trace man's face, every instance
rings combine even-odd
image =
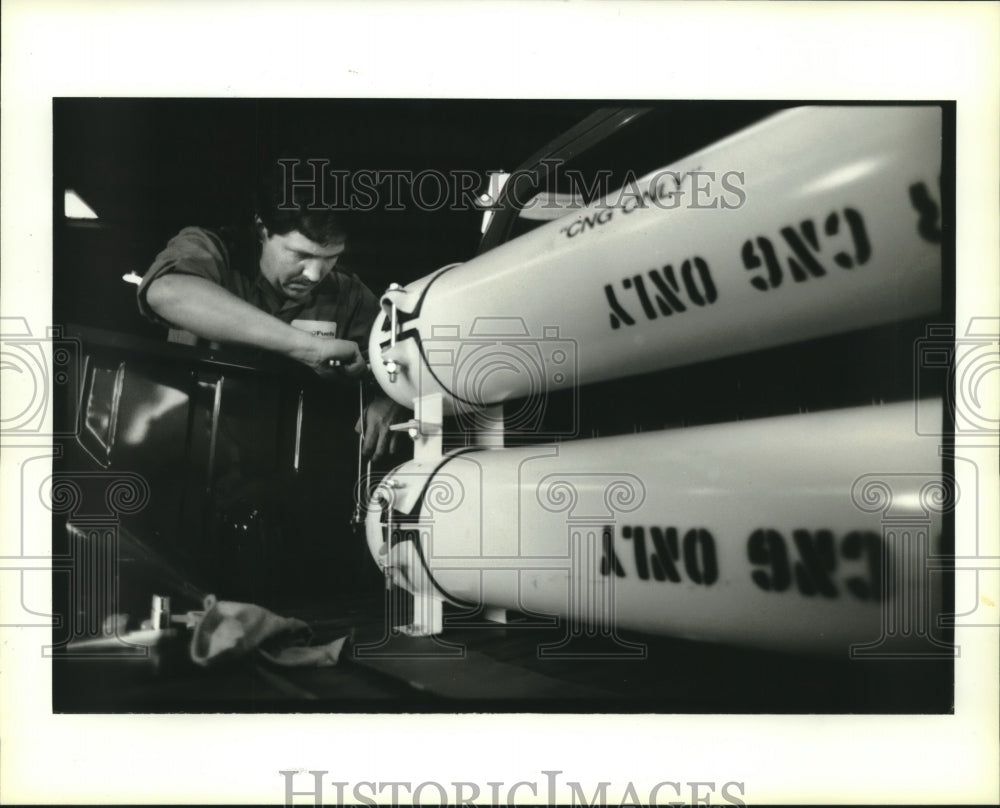
[[[292,300],[301,300],[332,271],[346,246],[343,240],[320,245],[304,236],[298,230],[282,235],[271,235],[265,229],[262,235],[261,272],[274,289],[282,296]]]

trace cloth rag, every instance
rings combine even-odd
[[[190,647],[191,658],[198,665],[207,666],[241,657],[255,651],[273,664],[291,667],[335,666],[349,637],[344,636],[324,645],[308,645],[314,633],[303,620],[279,616],[262,607],[252,604],[217,600],[212,594],[205,598],[205,612],[195,628]]]

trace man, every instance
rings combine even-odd
[[[253,346],[289,357],[325,376],[360,377],[366,373],[366,365],[357,344],[366,341],[378,308],[378,301],[356,276],[335,269],[346,247],[346,232],[340,217],[326,208],[311,209],[311,191],[300,187],[286,199],[284,177],[277,169],[268,173],[257,200],[253,230],[184,228],[156,258],[138,289],[138,306],[145,317],[170,328],[170,340],[190,343],[200,339]],[[392,401],[379,392],[364,411],[364,455],[380,458],[399,436],[388,429],[400,410]],[[335,322],[336,337],[318,336],[290,325],[295,319]]]

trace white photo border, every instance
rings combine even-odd
[[[974,3],[536,3],[100,2],[10,1],[2,6],[2,311],[6,317],[23,317],[41,334],[51,318],[52,102],[53,97],[365,97],[908,100],[957,100],[957,335],[975,317],[998,317],[998,47],[1000,6]],[[48,631],[8,627],[0,645],[0,795],[6,803],[275,803],[284,800],[283,770],[328,770],[327,780],[544,781],[543,770],[561,770],[560,781],[611,781],[618,790],[665,781],[743,782],[746,803],[990,803],[998,798],[998,649],[996,628],[958,628],[955,716],[668,716],[374,715],[52,715],[50,663],[40,652]],[[49,531],[45,513],[20,512],[19,471],[14,461],[1,466],[2,556],[14,556],[22,531]],[[979,514],[980,551],[997,557],[996,466],[978,469],[990,510]],[[983,604],[1000,602],[999,572],[987,570],[978,580]],[[11,586],[0,589],[0,615],[21,607]],[[959,536],[971,515],[958,513],[955,530]],[[51,592],[39,590],[32,602],[47,603]]]

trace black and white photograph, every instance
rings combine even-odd
[[[917,726],[955,726],[996,708],[995,677],[984,701],[969,701],[996,641],[997,276],[994,209],[982,210],[983,180],[995,190],[995,154],[978,177],[965,160],[996,102],[975,111],[948,82],[892,86],[799,81],[769,85],[564,80],[527,93],[539,63],[501,49],[487,9],[482,53],[503,54],[512,76],[476,91],[414,88],[404,74],[421,60],[394,52],[397,80],[374,84],[345,52],[323,82],[321,58],[234,86],[212,78],[196,89],[157,70],[106,92],[92,81],[49,81],[30,107],[48,127],[35,179],[21,188],[34,225],[17,233],[4,206],[4,629],[44,671],[31,688],[52,727],[94,726],[120,744],[183,760],[210,741],[220,757],[192,765],[201,785],[145,792],[137,763],[103,802],[189,800],[329,804],[751,804],[762,801],[896,801],[905,792],[871,791],[876,778],[902,783],[904,770],[867,758],[857,786],[826,788],[808,774],[841,769]],[[973,803],[996,790],[995,742],[951,765]],[[808,760],[786,782],[752,739],[761,732]],[[17,782],[14,801],[88,801],[87,795]],[[4,171],[17,159],[18,129],[4,110]],[[366,17],[352,4],[316,13],[327,24]],[[262,25],[221,12],[217,26]],[[175,33],[190,11],[158,20]],[[297,57],[306,52],[285,44],[268,55]],[[648,759],[657,745],[679,765]],[[931,740],[905,766],[933,755]]]
[[[564,101],[112,99],[54,99],[54,311],[70,353],[55,430],[65,437],[51,483],[55,547],[74,564],[69,577],[54,570],[54,596],[67,582],[67,634],[55,632],[54,709],[79,710],[337,711],[948,712],[952,709],[951,569],[931,564],[952,546],[953,474],[936,452],[945,429],[947,373],[936,357],[953,350],[953,105],[678,101],[653,104]],[[113,527],[94,523],[111,496],[119,505]],[[84,564],[104,598],[78,585]]]

